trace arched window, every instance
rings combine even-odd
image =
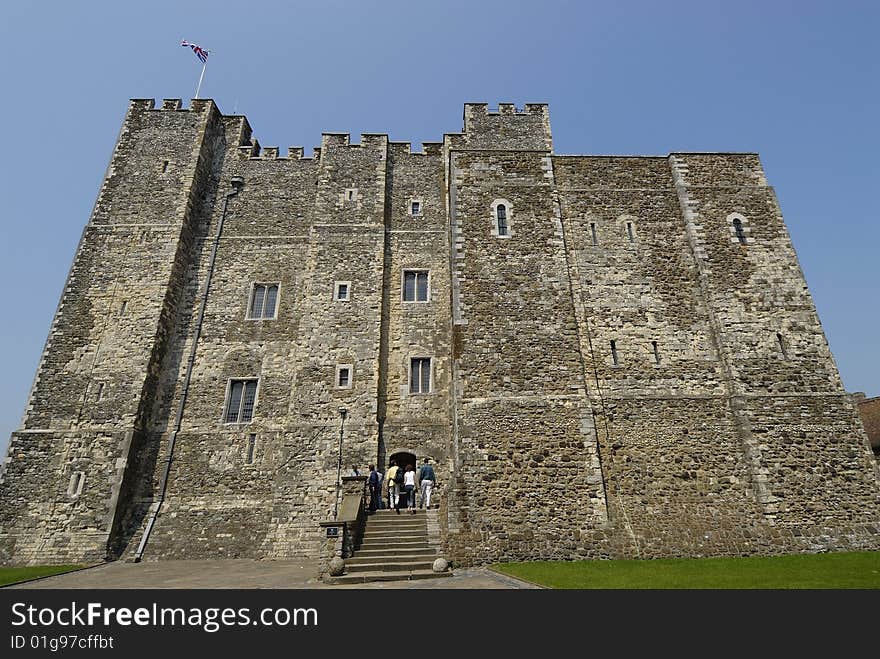
[[[733,218],[733,226],[735,233],[736,237],[740,244],[746,244],[746,238],[743,227],[742,221],[738,218]]]
[[[506,206],[503,204],[499,204],[496,209],[498,234],[500,236],[504,236],[508,235],[508,230]]]
[[[509,201],[505,199],[497,199],[492,202],[491,209],[492,235],[501,238],[511,238],[511,222],[513,214],[511,205]]]

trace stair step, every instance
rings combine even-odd
[[[365,551],[395,551],[405,553],[414,549],[422,549],[431,548],[427,540],[413,542],[382,542],[362,543],[355,553],[360,554]]]
[[[419,540],[426,540],[429,534],[425,531],[420,532],[416,531],[407,531],[398,533],[394,533],[382,531],[367,531],[364,535],[363,540],[386,540],[390,541]]]
[[[415,570],[410,572],[359,572],[352,574],[347,574],[337,577],[325,577],[325,583],[332,584],[350,584],[374,582],[398,581],[424,579],[443,578],[453,576],[452,572],[435,573],[431,570]]]
[[[400,532],[427,532],[427,528],[423,521],[422,523],[398,524],[368,524],[365,528],[365,532],[385,532],[389,533]]]
[[[392,553],[388,554],[363,556],[359,553],[351,558],[345,560],[346,565],[352,566],[370,564],[370,565],[381,564],[393,564],[427,562],[432,563],[437,558],[436,554],[398,554]]]
[[[367,526],[380,526],[391,525],[414,524],[426,525],[427,521],[424,517],[409,515],[402,515],[400,516],[392,516],[381,518],[371,518],[366,521]]]
[[[355,557],[364,557],[373,556],[392,557],[396,555],[416,556],[417,555],[436,555],[436,550],[429,546],[421,547],[416,545],[397,548],[366,548],[362,545],[356,552]]]
[[[352,564],[347,562],[346,567],[346,572],[361,572],[365,571],[374,572],[402,571],[425,570],[431,571],[434,559],[426,560],[422,557],[416,557],[415,559],[404,561],[391,561],[375,562],[377,561]]]
[[[425,508],[416,508],[416,515],[406,512],[406,508],[401,508],[399,516],[394,508],[383,508],[382,510],[378,510],[369,516],[371,520],[377,517],[402,517],[405,515],[409,515],[412,517],[425,517]]]

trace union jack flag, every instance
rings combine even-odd
[[[181,42],[181,46],[190,47],[198,58],[202,63],[206,63],[208,56],[210,51],[204,49],[198,45],[193,43],[190,43],[185,40]]]

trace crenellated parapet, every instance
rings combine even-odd
[[[552,151],[552,140],[548,105],[540,103],[528,103],[521,109],[510,103],[500,103],[496,111],[491,111],[487,103],[466,103],[464,107],[464,141],[467,149],[488,150],[525,150]]]
[[[389,142],[389,151],[393,156],[400,157],[412,155],[413,156],[440,156],[442,153],[443,142],[423,142],[421,151],[414,151],[410,142]]]

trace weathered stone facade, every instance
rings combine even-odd
[[[696,556],[880,548],[880,478],[863,429],[846,396],[774,195],[756,154],[671,154],[666,157],[555,156],[546,105],[465,105],[464,131],[414,151],[386,136],[326,134],[310,159],[299,149],[260,148],[244,116],[223,116],[211,100],[170,101],[133,100],[61,298],[20,430],[13,433],[0,487],[0,560],[7,562],[73,562],[144,553],[145,559],[316,556],[327,543],[318,524],[333,516],[340,438],[344,465],[386,461],[397,453],[431,457],[437,468],[442,542],[458,564],[506,559]],[[232,380],[257,380],[252,421],[226,423]],[[277,309],[269,318],[249,319],[255,285],[277,286]],[[404,299],[409,275],[427,284],[425,298]],[[430,359],[425,383],[412,373],[413,359]]]

